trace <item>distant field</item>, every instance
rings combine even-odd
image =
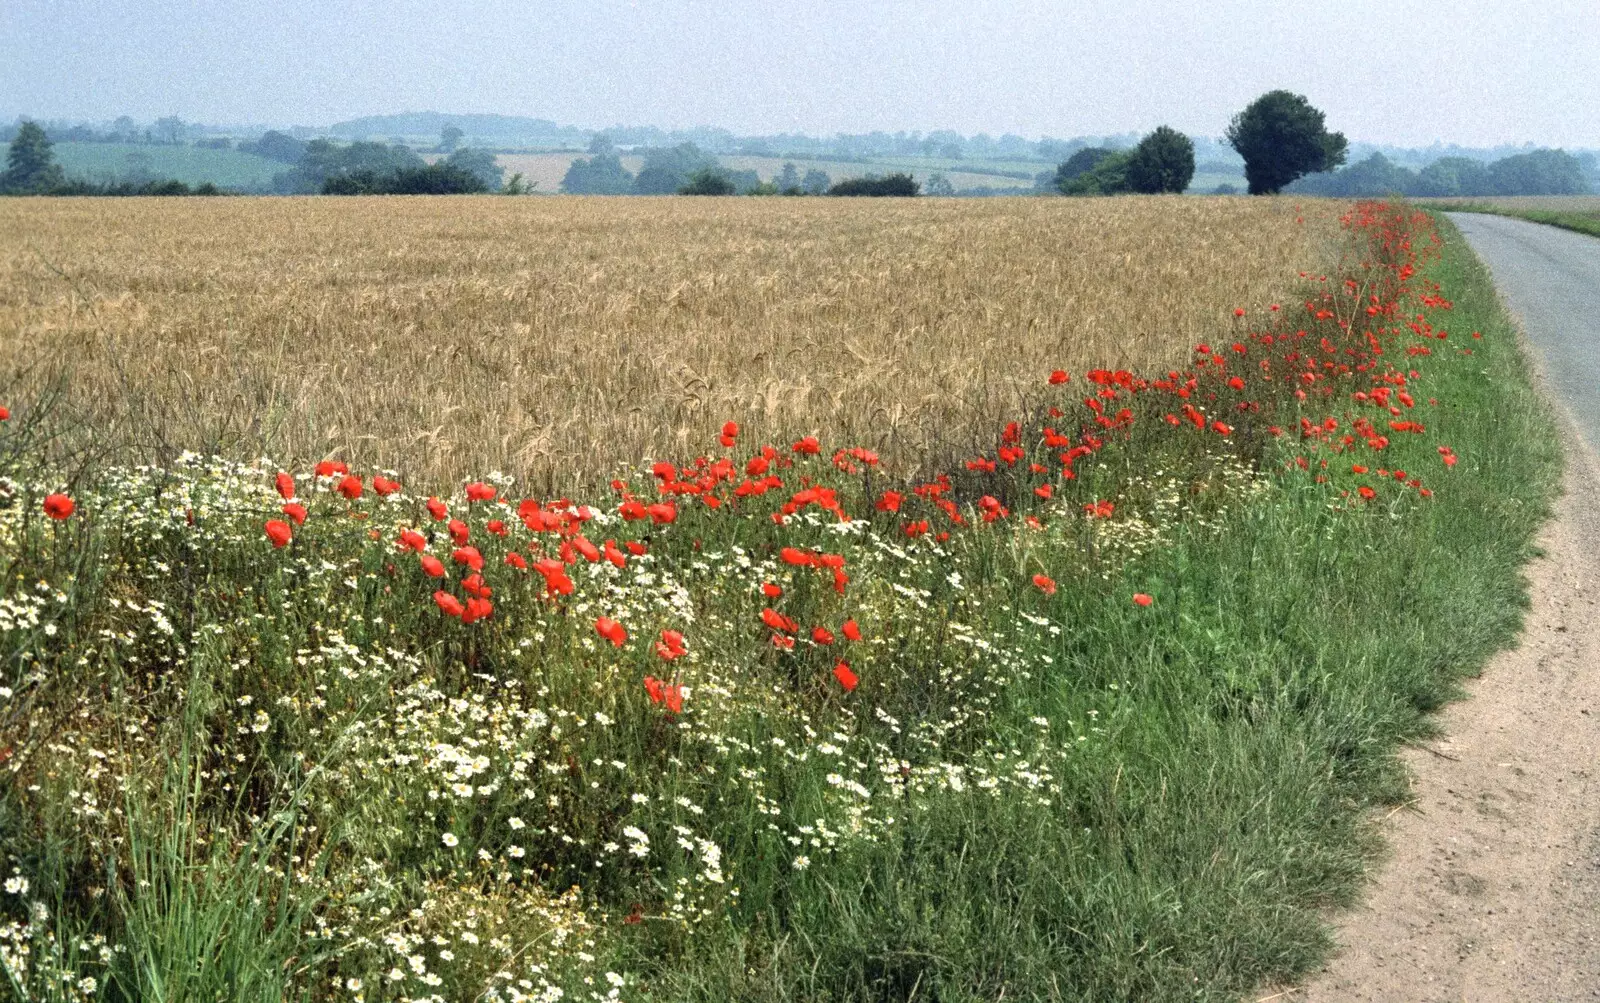
[[[1553,212],[1600,213],[1600,195],[1582,196],[1513,196],[1418,200],[1428,204],[1446,207],[1454,205],[1480,205],[1512,210],[1528,210]]]
[[[900,170],[910,170],[920,182],[936,171],[943,172],[958,189],[984,186],[1029,188],[1033,182],[999,176],[906,162],[865,164],[845,161],[795,160],[773,157],[724,156],[718,159],[732,170],[756,170],[763,180],[771,180],[778,175],[785,163],[794,163],[802,177],[807,170],[819,169],[829,174],[832,180],[863,176],[869,173],[884,174]],[[579,153],[540,153],[536,154],[500,154],[496,161],[506,169],[507,178],[516,171],[522,173],[527,181],[538,181],[537,191],[548,193],[558,192],[560,183],[572,161],[588,155]],[[620,160],[628,171],[637,172],[644,162],[641,156],[623,155]]]
[[[1185,198],[917,200],[452,197],[448,198],[145,200],[0,200],[0,367],[27,375],[10,393],[20,401],[61,366],[72,374],[66,392],[104,442],[212,450],[298,462],[334,454],[437,481],[498,468],[545,484],[603,477],[619,462],[689,453],[731,417],[760,439],[813,431],[862,442],[894,458],[918,457],[996,415],[1015,411],[1053,367],[1175,365],[1231,318],[1232,307],[1287,296],[1298,270],[1327,269],[1337,203],[1297,216],[1293,201]]]
[[[274,175],[290,169],[286,164],[234,150],[205,149],[185,146],[97,143],[58,143],[53,146],[53,153],[69,178],[103,182],[139,177],[174,179],[190,184],[210,182],[222,187],[255,188],[269,185]]]

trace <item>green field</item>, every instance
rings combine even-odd
[[[129,180],[158,180],[173,179],[193,185],[210,182],[222,188],[265,189],[276,174],[289,170],[286,164],[238,151],[162,145],[67,142],[53,145],[53,154],[69,178],[101,183]]]

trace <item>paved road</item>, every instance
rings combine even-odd
[[[1512,312],[1522,321],[1550,388],[1568,411],[1591,448],[1600,451],[1600,239],[1550,226],[1499,216],[1452,212],[1448,214],[1480,258],[1490,267],[1495,283]]]

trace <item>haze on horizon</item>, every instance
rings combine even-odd
[[[1143,131],[1165,123],[1195,135],[1219,136],[1231,115],[1264,90],[1282,87],[1305,94],[1352,140],[1378,143],[1600,147],[1600,5],[1590,0],[1550,0],[1535,6],[1478,0],[1398,6],[1377,0],[1314,3],[1232,0],[1196,5],[1178,0],[1092,0],[1071,4],[1024,0],[821,0],[784,6],[741,0],[533,0],[524,4],[439,0],[8,0],[0,9],[0,114],[56,119],[177,116],[199,122],[324,125],[363,115],[419,110],[527,115],[588,128],[627,124],[680,128],[708,125],[748,134],[935,130],[1062,137]]]

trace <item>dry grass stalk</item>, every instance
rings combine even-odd
[[[1289,295],[1299,270],[1326,270],[1337,244],[1336,204],[1217,198],[911,200],[452,198],[11,199],[0,202],[0,364],[20,374],[7,403],[24,403],[54,366],[66,374],[73,406],[102,439],[153,460],[182,447],[301,463],[331,455],[435,482],[500,468],[546,491],[599,479],[624,462],[697,452],[730,417],[748,427],[750,440],[816,432],[908,459],[951,430],[988,429],[1056,367],[1161,366],[1183,358],[1191,344],[1230,330],[1232,308]]]

